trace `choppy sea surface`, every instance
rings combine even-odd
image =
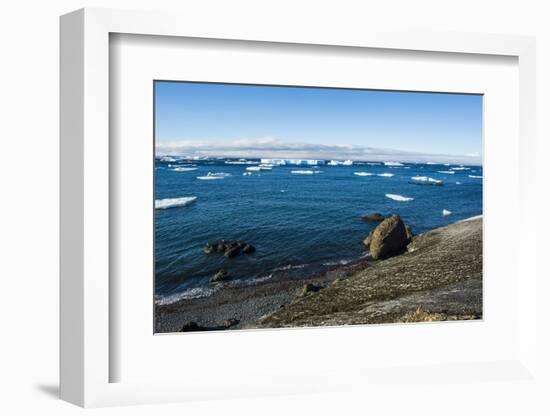
[[[367,254],[362,241],[378,223],[361,222],[361,216],[375,212],[387,215],[397,213],[417,234],[464,219],[482,214],[482,193],[483,171],[481,166],[404,163],[400,166],[387,166],[378,162],[355,163],[350,166],[275,166],[270,170],[246,170],[255,165],[241,164],[228,164],[224,161],[169,160],[155,160],[155,282],[156,302],[161,304],[210,295],[221,287],[208,282],[223,267],[232,276],[231,285],[252,285],[275,279],[296,279],[338,264],[345,264]],[[222,239],[243,241],[255,245],[257,252],[228,259],[219,254],[206,255],[203,251],[204,244]]]

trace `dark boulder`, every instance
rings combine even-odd
[[[230,277],[229,273],[224,269],[220,269],[210,280],[212,282],[216,282],[228,280]]]
[[[374,213],[363,216],[361,218],[362,221],[373,222],[380,222],[384,220],[385,218],[382,214],[378,213]]]
[[[240,245],[232,245],[228,247],[224,253],[224,256],[230,258],[236,257],[236,256],[240,254],[241,250],[242,249]]]
[[[234,318],[229,318],[231,319],[227,319],[223,322],[223,326],[226,328],[229,328],[238,324],[239,324],[240,321],[239,320]]]
[[[204,253],[209,254],[215,253],[217,250],[217,246],[210,243],[207,243],[205,247],[203,249]]]
[[[312,293],[314,293],[319,291],[324,287],[316,285],[312,283],[306,283],[301,289],[298,295],[300,297],[306,296]]]
[[[250,254],[255,252],[256,250],[256,249],[253,245],[247,244],[242,248],[242,252],[245,254]]]
[[[400,253],[406,246],[410,240],[405,225],[399,215],[394,215],[381,222],[374,230],[370,240],[369,251],[374,260],[380,259],[384,259]]]
[[[180,332],[190,332],[203,330],[204,329],[200,326],[194,321],[190,321],[186,323],[185,323],[180,330]]]

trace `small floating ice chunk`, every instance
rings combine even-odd
[[[468,167],[461,166],[457,167],[453,167],[449,169],[451,170],[458,171],[470,170],[470,168]]]
[[[375,174],[368,172],[354,172],[353,174],[357,176],[372,176]]]
[[[155,209],[165,209],[174,207],[185,206],[191,204],[198,198],[193,196],[191,197],[169,198],[159,200],[155,200]]]
[[[385,194],[386,197],[393,200],[401,202],[407,202],[412,201],[415,199],[411,197],[406,197],[401,195],[393,194]]]
[[[293,170],[292,169],[291,174],[307,175],[311,175],[321,173],[321,171],[305,170]]]
[[[392,177],[395,175],[391,173],[380,173],[382,174],[377,174],[377,176],[384,177]]]
[[[467,175],[471,178],[478,179],[482,179],[483,177],[484,176],[476,175]]]
[[[444,209],[442,211],[442,215],[445,216],[447,216],[451,214],[452,212],[448,210]]]
[[[463,184],[462,183],[458,181],[454,184],[459,185]]]
[[[395,167],[405,166],[402,163],[394,161],[388,161],[383,163],[385,164],[383,165],[388,166],[397,166]]]
[[[173,170],[173,171],[178,172],[184,172],[197,170],[199,168],[193,167],[175,167]]]
[[[446,174],[455,174],[455,172],[453,171],[437,171],[437,173]]]
[[[410,178],[412,179],[411,180],[415,182],[426,182],[436,184],[442,184],[442,181],[426,176],[414,176]]]
[[[223,179],[226,177],[231,176],[231,174],[227,173],[219,172],[221,173],[217,173],[207,172],[209,173],[205,176],[198,176],[197,179],[202,180],[216,180]]]
[[[257,166],[250,166],[245,168],[247,169],[245,170],[250,171],[257,172],[262,170],[261,167]]]

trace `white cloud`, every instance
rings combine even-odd
[[[167,143],[157,143],[156,148],[156,155],[195,156],[250,158],[291,158],[314,159],[343,159],[376,161],[385,160],[396,160],[404,162],[430,162],[476,164],[481,164],[481,158],[479,154],[451,155],[401,151],[394,149],[387,149],[364,146],[339,144],[329,145],[306,143],[294,143],[286,142],[270,137],[248,138],[231,141],[224,143],[212,143],[207,141],[187,140],[176,141]]]

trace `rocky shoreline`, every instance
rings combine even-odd
[[[415,236],[397,215],[383,220],[370,236],[371,252],[378,253],[374,258],[362,259],[347,265],[335,266],[323,273],[298,279],[267,282],[247,287],[222,287],[209,297],[183,300],[167,305],[156,305],[155,310],[155,332],[168,332],[313,326],[330,326],[358,324],[468,319],[482,318],[482,217],[455,223]]]

